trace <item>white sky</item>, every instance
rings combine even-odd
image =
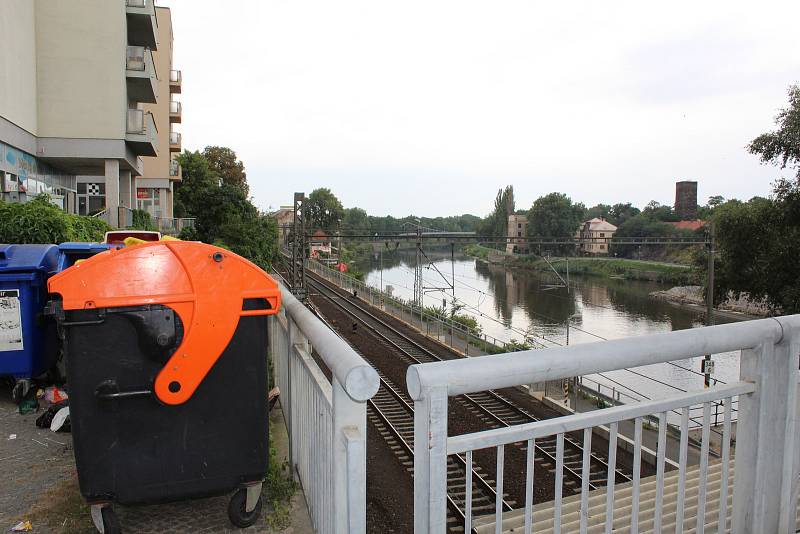
[[[360,206],[372,214],[431,216],[489,212],[498,187],[514,184],[518,208],[527,208],[538,196],[558,190],[585,204],[629,202],[641,206],[653,199],[671,205],[676,179],[698,179],[701,204],[712,194],[745,199],[766,194],[780,170],[763,166],[743,148],[752,138],[773,128],[772,117],[785,104],[788,85],[800,82],[800,1],[675,1],[659,3],[636,1],[437,0],[390,2],[378,0],[158,0],[172,9],[175,39],[174,67],[183,70],[183,144],[192,151],[212,144],[232,147],[245,163],[252,196],[262,210],[291,202],[293,192],[329,186],[347,207]]]

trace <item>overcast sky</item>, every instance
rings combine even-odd
[[[773,128],[773,116],[787,103],[787,86],[800,81],[800,2],[673,1],[659,3],[632,1],[437,0],[390,2],[375,0],[159,0],[159,5],[171,6],[175,33],[174,67],[183,70],[183,145],[191,151],[215,144],[232,147],[244,161],[254,201],[262,210],[291,202],[293,192],[329,186],[347,207],[360,206],[372,214],[431,216],[489,212],[498,187],[514,184],[518,208],[528,208],[537,197],[556,190],[586,204],[628,202],[641,206],[653,199],[671,205],[676,179],[698,180],[701,203],[714,194],[745,199],[769,193],[771,182],[782,174],[777,168],[763,166],[743,148],[752,138]]]

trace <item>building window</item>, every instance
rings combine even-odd
[[[105,183],[77,183],[78,205],[78,214],[83,215],[93,215],[105,210]]]
[[[605,245],[603,244],[601,244],[600,247],[601,250],[604,250],[605,249]]]
[[[605,237],[605,234],[603,233],[601,233],[599,234],[601,238]]]
[[[522,228],[522,224],[520,223],[518,223],[518,229],[521,229]]]

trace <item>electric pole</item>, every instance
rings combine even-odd
[[[709,223],[708,228],[708,267],[707,280],[706,303],[706,326],[714,326],[714,293],[715,243],[713,223]],[[710,354],[706,354],[703,363],[704,384],[706,388],[711,387],[711,375],[714,365]]]

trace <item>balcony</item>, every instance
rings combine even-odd
[[[153,49],[157,49],[158,42],[157,37],[157,22],[156,18],[154,0],[126,0],[127,35],[129,44],[148,47]]]
[[[182,117],[182,107],[181,102],[174,101],[170,101],[170,105],[169,114],[170,123],[181,123]]]
[[[170,132],[169,140],[169,144],[170,152],[179,152],[183,149],[181,144],[182,142],[181,134],[177,132]]]
[[[156,103],[158,94],[157,78],[154,66],[153,58],[151,50],[142,46],[128,46],[126,57],[126,75],[128,98],[133,101],[147,103]]]
[[[180,70],[170,70],[170,92],[174,94],[180,94],[182,91],[182,74]]]
[[[170,179],[174,181],[182,181],[182,170],[180,165],[177,160],[170,160]]]
[[[136,109],[129,109],[127,115],[126,141],[138,156],[157,156],[157,129],[152,114]]]

